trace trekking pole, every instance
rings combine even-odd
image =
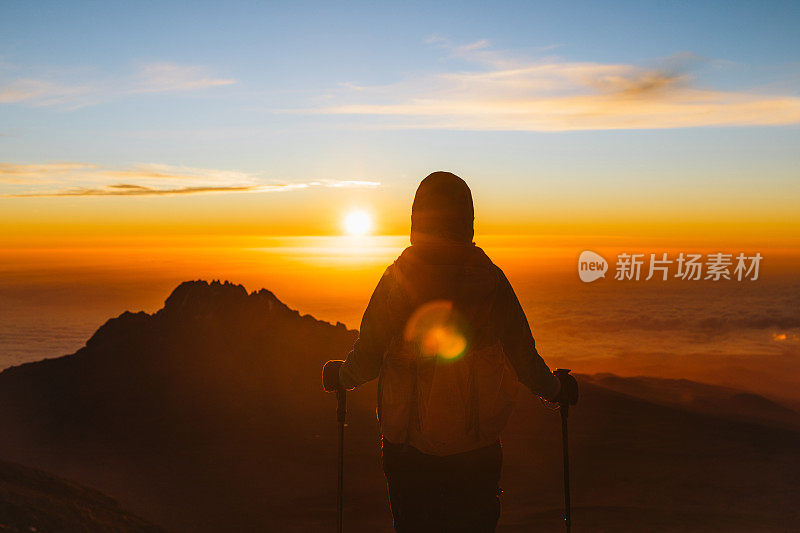
[[[560,404],[560,409],[562,432],[563,458],[564,497],[565,512],[564,517],[566,529],[567,533],[571,533],[571,513],[570,496],[569,473],[568,435],[568,424],[569,402]],[[555,374],[567,374],[571,371],[568,369],[557,369]]]
[[[337,497],[337,510],[338,514],[337,525],[337,533],[342,533],[343,529],[343,495],[344,491],[343,478],[344,456],[344,436],[346,413],[346,389],[340,388],[336,390],[337,400],[337,417],[339,434],[338,437],[338,474]]]

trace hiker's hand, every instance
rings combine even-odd
[[[340,388],[339,379],[339,369],[345,361],[339,360],[330,360],[324,364],[322,378],[323,382],[323,387],[326,392],[332,392],[336,391]]]
[[[554,401],[561,405],[574,405],[577,403],[579,394],[578,388],[578,384],[575,378],[567,372],[555,371],[554,373],[560,381],[560,390]]]

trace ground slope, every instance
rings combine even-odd
[[[161,530],[147,522],[124,511],[115,500],[97,491],[89,489],[41,471],[6,462],[0,460],[0,531],[19,532],[75,532],[96,531],[133,532],[156,532]]]

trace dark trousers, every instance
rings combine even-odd
[[[492,445],[467,452],[443,457],[425,454],[412,447],[389,443],[384,440],[382,448],[383,466],[387,481],[389,496],[395,531],[399,533],[453,532],[491,533],[495,531],[500,513],[500,492],[499,483],[502,460],[502,451],[499,441]]]

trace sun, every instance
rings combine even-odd
[[[360,210],[356,210],[348,213],[344,219],[344,228],[347,234],[354,236],[362,236],[368,234],[372,228],[372,221],[371,217],[367,212]]]

